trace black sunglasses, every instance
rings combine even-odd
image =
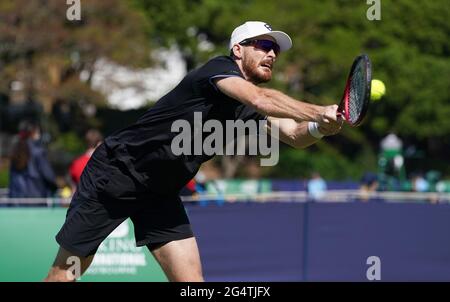
[[[280,46],[276,43],[270,40],[262,40],[254,39],[252,40],[245,40],[239,43],[240,45],[247,46],[249,45],[262,50],[266,52],[270,52],[270,50],[273,50],[277,57],[280,52]]]

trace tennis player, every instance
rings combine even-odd
[[[257,87],[258,84],[270,81],[277,57],[292,46],[291,38],[285,32],[273,31],[268,23],[252,21],[238,26],[232,33],[229,47],[230,55],[213,58],[201,67],[189,73],[174,89],[164,96],[135,123],[109,136],[96,150],[84,170],[77,190],[72,199],[64,224],[55,239],[61,246],[45,281],[74,281],[77,277],[67,260],[72,255],[80,258],[81,274],[88,268],[101,242],[120,224],[129,217],[133,221],[137,246],[147,246],[170,281],[203,281],[201,263],[197,244],[184,208],[177,192],[197,173],[201,164],[213,157],[208,155],[175,156],[171,150],[171,141],[177,133],[171,131],[172,122],[181,119],[193,123],[194,112],[200,112],[204,121],[215,119],[224,123],[228,120],[268,120],[268,132],[276,124],[281,140],[297,148],[302,148],[317,142],[323,135],[333,135],[339,132],[343,122],[337,112],[338,105],[320,106],[295,100],[279,91]]]

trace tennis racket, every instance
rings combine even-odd
[[[338,114],[341,114],[349,125],[355,127],[361,124],[367,112],[370,102],[371,80],[371,63],[369,58],[366,54],[362,54],[355,59],[352,65],[346,84],[343,96],[338,109]]]

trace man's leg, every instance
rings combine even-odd
[[[165,273],[170,282],[199,282],[203,281],[202,270],[198,247],[194,236],[186,239],[171,241],[151,251]]]
[[[44,280],[46,282],[69,282],[74,281],[84,273],[92,262],[94,256],[82,257],[76,256],[70,252],[61,247],[60,247],[54,262],[47,276]],[[69,258],[71,257],[77,257],[75,258]],[[76,275],[79,274],[79,276]]]

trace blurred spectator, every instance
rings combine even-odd
[[[8,125],[8,118],[7,111],[9,104],[9,95],[6,94],[2,92],[0,92],[0,132],[6,130]],[[1,145],[0,148],[0,156],[2,155],[1,152]]]
[[[399,152],[401,151],[403,144],[402,140],[396,135],[393,133],[391,133],[389,134],[381,140],[380,145],[382,149],[382,150]]]
[[[429,191],[429,184],[427,180],[420,174],[418,174],[414,176],[412,180],[412,190],[416,192],[425,192]]]
[[[431,170],[427,172],[424,177],[428,183],[428,191],[437,191],[436,184],[440,181],[441,177],[441,172],[440,172],[436,170]]]
[[[207,185],[207,176],[205,172],[205,168],[202,167],[191,181],[189,181],[186,185],[180,192],[180,196],[185,196],[192,197],[192,200],[198,201],[198,204],[204,206],[208,204],[212,201],[206,195],[208,194]],[[221,205],[224,203],[224,199],[220,191],[216,191],[217,196],[214,199],[217,204]],[[215,186],[214,180],[209,180],[209,185]]]
[[[84,154],[75,159],[72,163],[69,169],[70,174],[73,182],[76,186],[79,182],[82,173],[86,165],[96,148],[101,144],[103,140],[103,136],[97,129],[91,129],[86,132],[85,139],[87,145],[87,149]],[[76,188],[72,189],[75,190]]]
[[[52,115],[56,122],[60,131],[62,132],[66,132],[70,131],[73,127],[73,105],[72,105],[60,98],[57,98],[54,103],[52,107]]]
[[[378,162],[379,166],[380,177],[378,184],[384,190],[396,190],[401,189],[401,184],[405,183],[406,179],[406,173],[404,164],[403,149],[403,143],[401,139],[396,135],[394,133],[390,133],[380,141],[381,152],[380,157]]]
[[[318,172],[314,172],[311,178],[308,182],[307,187],[308,195],[309,199],[315,201],[323,199],[326,194],[327,189],[327,185]]]
[[[41,130],[39,125],[36,121],[28,120],[20,123],[19,128],[19,133],[16,141],[13,143],[11,157],[9,191],[9,197],[14,198],[44,198],[53,196],[57,188],[55,174],[47,158],[47,154],[41,140]]]
[[[223,205],[225,202],[225,198],[223,192],[218,187],[215,179],[210,179],[208,180],[207,176],[203,169],[200,169],[198,173],[197,173],[195,177],[196,183],[196,189],[198,193],[199,197],[200,205],[206,206],[209,202],[208,197],[204,196],[208,194],[207,186],[207,182],[208,182],[210,186],[215,188],[215,190],[214,190],[216,194],[215,199],[215,203],[218,205]]]
[[[196,187],[196,183],[195,179],[191,179],[181,190],[180,192],[180,196],[182,196],[195,197],[197,193]]]
[[[64,185],[61,189],[59,193],[59,196],[64,199],[68,199],[72,197],[73,192],[69,185]]]
[[[205,194],[206,192],[206,183],[207,179],[205,173],[200,169],[197,174],[196,174],[194,179],[195,181],[195,190],[200,194]]]
[[[359,196],[361,201],[369,201],[372,197],[373,193],[377,191],[379,185],[378,178],[376,174],[371,172],[366,172],[361,179],[360,192]]]
[[[419,193],[428,192],[432,192],[436,191],[436,187],[433,183],[432,179],[426,178],[425,178],[423,174],[419,173],[415,175],[414,175],[411,181],[412,189],[415,192],[421,192]],[[429,202],[433,204],[435,204],[439,203],[439,194],[429,194],[424,201]],[[428,177],[428,172],[427,175]]]
[[[255,158],[248,158],[245,167],[245,173],[247,178],[252,179],[260,179],[262,175],[261,164],[260,166],[259,159]]]

